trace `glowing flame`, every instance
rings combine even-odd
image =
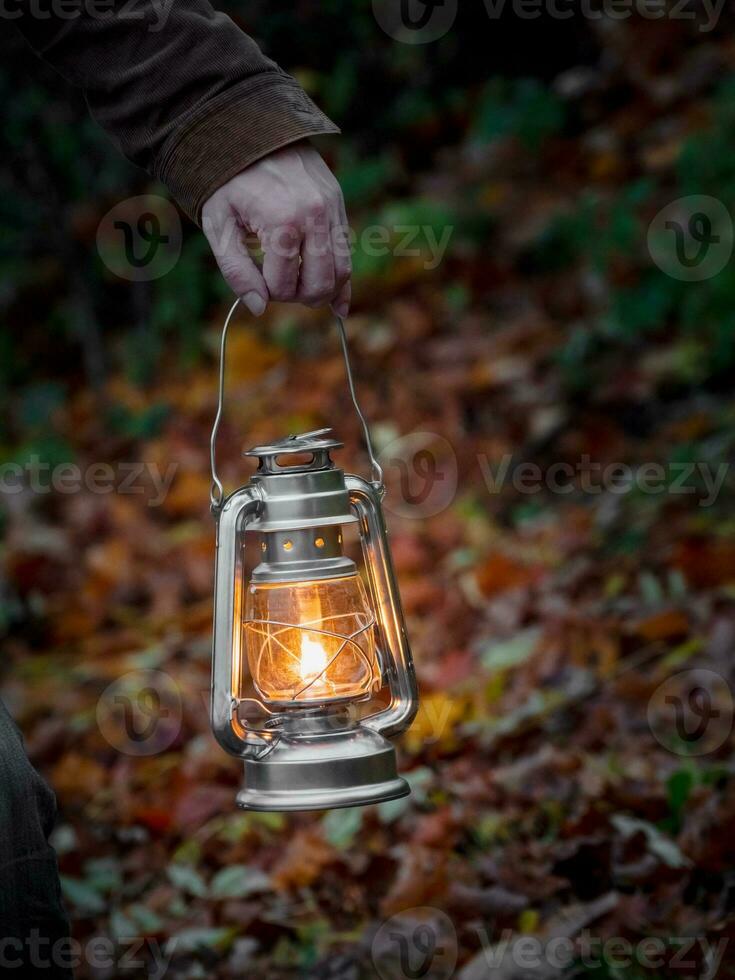
[[[312,681],[322,673],[327,668],[327,654],[320,642],[313,640],[307,633],[303,633],[301,641],[300,674],[302,679],[306,682]]]

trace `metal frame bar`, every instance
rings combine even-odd
[[[391,702],[386,708],[362,720],[361,724],[386,737],[391,737],[405,731],[414,719],[418,709],[418,690],[412,656],[409,644],[381,506],[379,489],[356,475],[346,475],[346,482],[353,508],[358,518],[361,538],[375,615],[382,631],[390,660],[384,667],[391,695]]]
[[[240,673],[243,654],[240,624],[243,580],[243,561],[240,537],[248,522],[256,516],[261,506],[261,499],[255,487],[248,486],[233,493],[215,513],[217,530],[211,700],[211,725],[216,739],[225,751],[245,759],[256,760],[269,751],[279,734],[272,731],[254,729],[242,723],[237,713],[238,699],[234,693],[234,679]]]

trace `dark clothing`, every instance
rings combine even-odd
[[[285,145],[313,135],[338,132],[337,128],[312,102],[295,80],[262,54],[256,44],[225,15],[215,11],[206,0],[78,0],[67,4],[37,3],[31,9],[25,0],[17,0],[16,23],[34,49],[66,78],[83,89],[92,113],[126,156],[166,184],[186,212],[197,222],[204,202],[216,190],[252,162]],[[53,13],[58,9],[69,9],[66,20]],[[37,17],[39,5],[48,17]]]
[[[70,956],[65,943],[69,930],[61,899],[56,855],[47,842],[56,816],[55,796],[27,760],[20,732],[0,702],[0,976],[22,980],[39,977],[49,980],[71,977],[71,972],[63,968]]]

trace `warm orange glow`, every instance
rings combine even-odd
[[[301,641],[300,672],[301,678],[308,683],[314,680],[323,673],[327,666],[327,656],[326,652],[321,644],[310,639],[308,635],[304,634]]]
[[[276,584],[251,584],[248,589],[245,613],[244,632],[250,669],[256,688],[263,699],[271,703],[314,702],[365,696],[380,685],[380,674],[374,645],[373,618],[361,580],[354,575],[320,581]]]

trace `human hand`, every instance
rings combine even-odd
[[[225,280],[255,316],[262,314],[269,300],[302,303],[309,306],[329,305],[342,318],[348,314],[351,292],[351,262],[346,213],[341,189],[336,179],[318,152],[304,142],[276,151],[254,163],[217,190],[205,203],[202,212],[202,227]],[[243,238],[248,234],[256,234],[264,256],[261,270],[249,254]]]

